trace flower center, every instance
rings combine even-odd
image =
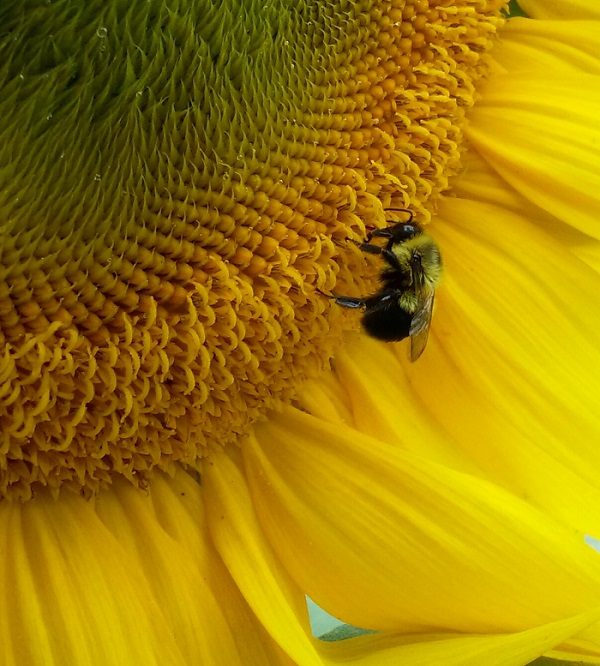
[[[384,207],[407,207],[426,218],[424,204],[447,187],[448,177],[458,169],[462,120],[485,69],[482,56],[491,44],[503,3],[447,0],[429,6],[427,0],[303,2],[197,3],[174,10],[156,0],[130,3],[91,2],[65,9],[65,3],[50,3],[33,11],[7,10],[0,45],[0,395],[0,495],[27,500],[39,484],[57,492],[64,484],[91,495],[118,473],[143,487],[155,467],[167,470],[176,462],[196,465],[212,447],[230,443],[268,409],[291,399],[299,383],[322,370],[354,317],[333,307],[321,292],[367,290],[374,270],[347,237],[364,238],[365,228],[384,225]]]

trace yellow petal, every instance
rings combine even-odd
[[[147,579],[146,584],[159,604],[166,621],[186,657],[186,663],[258,665],[283,663],[277,647],[264,631],[247,606],[211,544],[205,523],[200,484],[190,476],[180,471],[174,479],[156,478],[148,495],[143,495],[129,484],[115,483],[114,492],[102,494],[97,502],[97,510],[102,520],[128,552],[135,553],[139,561],[137,565]]]
[[[138,568],[137,558],[121,545],[97,517],[91,503],[76,495],[66,494],[55,502],[41,496],[24,504],[3,502],[0,508],[0,529],[2,533],[5,592],[2,596],[0,633],[3,655],[2,663],[8,666],[63,666],[67,664],[94,666],[114,664],[185,665],[189,663],[162,611]]]
[[[504,181],[479,154],[472,150],[465,155],[463,174],[453,182],[453,194],[458,198],[471,200],[517,213],[525,219],[533,222],[556,241],[562,249],[563,253],[569,251],[600,273],[600,243],[595,239],[533,204]]]
[[[199,484],[181,471],[173,481],[157,477],[150,493],[143,494],[125,482],[115,482],[111,493],[103,493],[95,502],[67,493],[56,502],[41,497],[24,504],[2,503],[0,514],[0,527],[3,531],[5,579],[11,583],[6,588],[0,633],[4,654],[2,664],[36,666],[75,664],[84,666],[204,664],[218,666],[225,664],[285,665],[291,663],[262,628],[240,594],[210,543],[203,524]]]
[[[600,608],[586,613],[514,634],[479,636],[427,635],[413,636],[371,635],[336,643],[323,645],[320,651],[324,654],[324,663],[331,664],[352,662],[358,666],[431,666],[436,663],[445,666],[523,666],[588,625],[600,620]]]
[[[563,248],[535,222],[493,205],[448,198],[438,208],[445,222],[435,229],[446,261],[445,283],[440,289],[432,334],[433,342],[421,365],[406,368],[413,392],[428,406],[431,415],[490,479],[520,494],[524,493],[557,518],[592,534],[599,533],[597,467],[600,463],[600,454],[595,444],[600,430],[597,397],[600,393],[600,379],[594,368],[600,367],[600,355],[596,341],[600,312],[596,304],[600,286],[599,275]]]
[[[599,25],[597,21],[571,21],[535,20],[517,18],[509,20],[502,32],[502,37],[493,52],[494,60],[505,69],[511,72],[531,70],[536,70],[544,78],[544,72],[570,71],[598,75],[600,71],[600,41],[598,37]]]
[[[206,583],[219,603],[220,609],[230,629],[241,664],[255,664],[259,666],[290,666],[292,662],[271,638],[247,604],[213,545],[210,538],[198,478],[179,472],[170,480],[158,478],[152,486],[151,497],[156,519],[166,533],[192,553]],[[229,638],[223,633],[218,637],[222,644],[214,659],[205,663],[221,666],[232,648],[223,644]],[[215,631],[220,619],[209,617],[203,619],[207,624],[207,630]],[[198,623],[194,621],[193,630],[199,631]],[[173,501],[174,494],[179,498],[179,502]],[[237,663],[233,660],[226,663]]]
[[[481,102],[472,112],[472,123],[467,132],[470,143],[486,160],[514,189],[536,205],[595,238],[600,238],[600,130],[597,120],[600,114],[600,79],[594,76],[572,74],[566,75],[557,74],[542,80],[538,73],[520,72],[494,76],[485,88]]]
[[[596,0],[519,0],[518,4],[525,12],[529,16],[536,19],[565,19],[569,20],[588,19],[600,19],[600,9]]]
[[[319,664],[320,660],[312,644],[304,594],[293,584],[278,561],[261,531],[252,508],[253,502],[238,464],[226,453],[213,455],[202,478],[208,523],[216,547],[229,571],[249,605],[270,635],[298,666]]]
[[[600,560],[595,552],[584,544],[582,536],[544,515],[523,500],[475,476],[461,473],[388,443],[358,433],[354,428],[325,422],[290,407],[257,429],[257,436],[243,448],[250,485],[261,524],[275,550],[298,583],[316,602],[343,620],[362,627],[406,632],[434,628],[471,632],[515,631],[594,608],[600,591]]]

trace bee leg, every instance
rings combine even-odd
[[[320,290],[321,289],[316,288],[316,291],[327,298],[333,300],[339,305],[343,307],[354,309],[365,307],[366,303],[365,299],[347,296],[338,296],[331,294],[327,294]]]
[[[387,247],[381,247],[376,245],[372,245],[368,243],[359,243],[358,245],[363,252],[373,254],[382,255],[388,265],[397,270],[401,270],[401,267],[396,256],[390,248],[391,240]]]
[[[335,303],[343,307],[353,309],[358,309],[366,307],[366,303],[365,299],[347,296],[335,296],[333,295],[329,297],[336,302]]]

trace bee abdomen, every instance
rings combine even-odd
[[[367,301],[367,309],[362,320],[364,329],[370,336],[383,341],[399,341],[409,336],[412,315],[407,312],[400,305],[397,293],[393,295],[385,294],[372,297]]]

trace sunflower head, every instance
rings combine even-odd
[[[426,203],[440,193],[458,167],[464,111],[472,104],[476,82],[485,74],[485,53],[498,26],[501,2],[380,1],[207,3],[178,2],[80,3],[65,0],[26,7],[8,1],[0,11],[0,495],[25,500],[41,485],[56,493],[64,484],[90,495],[118,473],[142,487],[155,467],[168,471],[176,461],[196,466],[211,448],[231,443],[268,409],[290,400],[300,381],[321,371],[354,318],[334,308],[321,292],[370,292],[375,269],[347,239],[364,237],[367,228],[385,225],[385,207],[408,207],[427,223]]]

